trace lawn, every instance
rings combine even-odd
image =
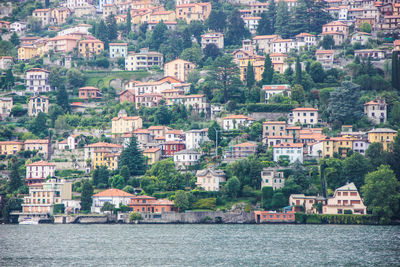
[[[83,73],[85,74],[87,78],[86,82],[86,86],[92,86],[99,87],[108,86],[111,80],[117,79],[126,80],[134,79],[135,80],[140,80],[151,75],[149,72],[145,71],[87,71]]]

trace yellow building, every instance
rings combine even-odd
[[[78,45],[79,53],[80,54],[84,57],[89,58],[87,57],[91,57],[94,55],[99,55],[103,50],[104,52],[104,43],[101,41],[97,39],[89,39],[87,40],[83,40],[79,41]]]
[[[38,48],[34,45],[21,45],[18,49],[18,60],[29,60],[37,56],[38,56]]]
[[[368,142],[371,143],[377,142],[382,143],[384,151],[388,151],[389,148],[391,143],[393,143],[394,139],[397,134],[398,133],[394,130],[387,128],[377,128],[368,132]]]
[[[120,156],[120,153],[111,153],[104,155],[105,166],[109,169],[112,170],[117,170],[118,168],[118,164]]]
[[[113,153],[108,150],[104,149],[94,150],[92,157],[93,165],[96,169],[96,167],[106,166],[109,170],[114,170],[118,169],[118,163],[120,155],[120,153]]]
[[[157,147],[155,148],[149,148],[143,151],[143,155],[147,158],[147,164],[150,165],[154,164],[155,163],[161,159],[161,149]]]
[[[179,19],[184,20],[188,23],[189,23],[194,20],[196,20],[205,21],[209,16],[211,12],[212,8],[212,6],[210,2],[206,2],[208,3],[192,3],[177,5],[176,8],[176,18]]]
[[[255,80],[258,81],[262,80],[262,74],[264,71],[264,65],[265,57],[256,55],[251,55],[253,56],[246,57],[239,59],[239,61],[240,77],[241,81],[245,81],[247,76],[247,70],[248,64],[250,61],[250,63],[253,67]]]
[[[357,140],[355,139],[354,139],[346,137],[329,137],[327,138],[322,140],[321,139],[323,148],[322,153],[323,157],[332,158],[336,152],[338,154],[343,158],[347,156],[347,153],[351,150],[352,150],[353,145],[353,141]]]
[[[164,64],[164,76],[170,76],[175,78],[181,81],[187,81],[188,75],[188,74],[191,70],[195,69],[196,65],[193,63],[179,58]]]
[[[143,124],[142,118],[139,116],[127,116],[126,112],[122,110],[118,113],[118,116],[112,119],[112,135],[114,136],[133,132],[134,130],[142,128]]]
[[[15,141],[4,141],[0,142],[0,154],[3,155],[13,155],[23,150],[23,146],[24,144],[23,142]]]
[[[66,19],[72,15],[72,13],[70,9],[65,7],[59,7],[51,10],[51,21],[53,24],[60,25],[66,23]]]

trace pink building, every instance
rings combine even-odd
[[[323,214],[343,214],[347,210],[351,211],[352,214],[366,214],[366,206],[364,205],[362,200],[354,183],[351,183],[336,189],[333,197],[327,199],[327,204],[323,206]]]
[[[290,210],[284,209],[284,211],[282,212],[268,211],[254,211],[254,214],[256,223],[294,223],[295,221],[295,213],[294,208],[293,206]]]
[[[120,98],[120,103],[126,102],[133,103],[135,102],[135,95],[133,91],[134,90],[125,90],[119,94]]]
[[[26,165],[26,179],[25,184],[30,185],[28,184],[41,183],[46,180],[46,178],[50,176],[51,177],[55,175],[55,164],[46,162],[47,161],[38,161],[40,162],[36,162]]]

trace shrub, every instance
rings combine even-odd
[[[201,219],[201,223],[208,223],[212,222],[212,218],[208,216],[206,216]]]
[[[143,219],[142,215],[140,213],[136,212],[132,212],[132,214],[131,212],[129,218],[131,222],[134,221],[139,221]]]
[[[352,214],[352,210],[344,210],[344,214]]]
[[[62,214],[66,211],[65,210],[64,204],[54,204],[53,213],[56,214]]]
[[[212,210],[215,209],[216,203],[216,198],[206,198],[204,199],[200,199],[195,202],[192,207],[194,209],[208,209]]]
[[[290,104],[284,104],[278,103],[280,104],[247,104],[247,111],[250,112],[290,112],[294,107],[294,105]]]

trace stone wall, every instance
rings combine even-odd
[[[102,224],[115,222],[116,220],[115,216],[111,215],[74,215],[76,216],[70,215],[65,216],[61,215],[55,215],[54,218],[54,223],[59,224],[69,224],[73,223],[88,224]]]
[[[143,218],[140,223],[179,223],[221,223],[234,224],[255,223],[253,211],[249,213],[243,212],[236,213],[230,212],[187,212],[183,213],[169,212],[159,214],[147,213],[141,213]],[[124,218],[124,223],[129,223],[129,213]]]
[[[276,112],[255,112],[249,114],[249,117],[251,117],[257,120],[257,121],[260,120],[265,119],[268,121],[274,121],[281,117],[287,117],[288,113]]]

